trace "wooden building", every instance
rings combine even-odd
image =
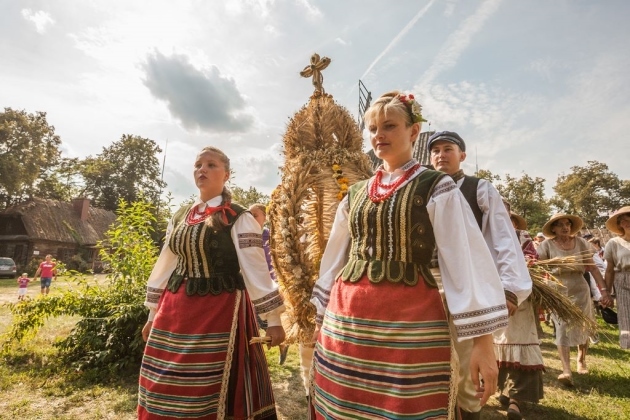
[[[0,213],[0,256],[13,258],[20,269],[24,269],[33,258],[42,259],[48,254],[61,261],[69,261],[74,255],[80,255],[83,260],[90,264],[98,257],[97,243],[104,238],[105,233],[116,217],[112,211],[90,207],[90,199],[79,198],[69,202],[64,202],[53,200],[35,198],[11,207]]]

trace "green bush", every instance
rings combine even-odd
[[[77,287],[55,295],[8,305],[13,315],[13,320],[3,344],[5,352],[13,344],[31,336],[42,326],[47,318],[63,315],[75,315],[81,318],[71,332],[69,336],[54,344],[59,351],[60,360],[65,364],[79,370],[92,369],[106,370],[111,373],[137,367],[141,359],[144,347],[141,330],[147,318],[148,311],[144,305],[147,279],[156,260],[158,251],[151,238],[153,218],[150,205],[141,201],[128,205],[123,202],[119,207],[116,221],[107,232],[105,241],[100,244],[101,258],[111,269],[105,284],[91,284],[76,272],[70,272],[70,280],[75,283]]]
[[[67,261],[66,267],[68,270],[72,270],[77,271],[81,273],[86,273],[91,269],[90,264],[83,259],[81,255],[77,254],[72,256],[68,262]]]

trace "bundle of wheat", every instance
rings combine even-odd
[[[595,321],[585,316],[582,310],[578,307],[564,294],[560,291],[564,287],[556,276],[563,271],[583,271],[585,265],[591,265],[584,261],[591,255],[584,254],[559,258],[558,257],[546,260],[540,260],[529,263],[529,272],[533,282],[532,292],[530,298],[533,304],[538,307],[554,313],[561,319],[570,325],[581,326],[593,332],[597,329],[597,325]]]
[[[334,101],[332,96],[323,92],[321,73],[309,75],[317,78],[316,89],[308,103],[290,119],[283,141],[285,163],[281,170],[282,182],[272,194],[268,213],[271,225],[270,245],[272,253],[272,260],[287,309],[283,321],[287,336],[287,342],[310,342],[314,327],[315,307],[309,302],[314,284],[318,277],[320,261],[328,239],[338,205],[351,185],[370,176],[371,172],[369,161],[362,149],[363,140],[356,123],[348,111]],[[311,61],[315,66],[326,65],[331,60],[314,55]]]

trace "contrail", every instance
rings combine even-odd
[[[366,76],[372,69],[381,59],[386,54],[395,46],[398,42],[416,23],[421,17],[423,17],[435,1],[436,0],[431,0],[428,4],[417,13],[414,17],[394,38],[369,66],[360,79],[364,79]]]
[[[496,11],[502,0],[487,0],[477,9],[473,15],[466,19],[456,31],[450,35],[445,44],[431,65],[421,77],[417,85],[421,87],[431,83],[440,73],[455,66],[462,53],[468,46],[472,40],[474,34],[481,30],[486,22]]]

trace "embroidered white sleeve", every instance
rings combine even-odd
[[[155,315],[159,299],[173,271],[175,270],[177,262],[177,257],[170,249],[168,245],[173,228],[173,221],[171,220],[167,227],[164,245],[148,279],[147,284],[147,292],[144,305],[148,307],[150,311],[148,320],[152,321]]]
[[[482,232],[498,271],[504,289],[515,294],[520,305],[531,293],[532,281],[520,247],[520,243],[507,211],[499,193],[491,183],[482,179],[478,183],[477,196],[478,204],[483,213],[482,226]]]
[[[231,231],[231,235],[234,242],[246,288],[257,313],[263,320],[267,320],[270,326],[280,326],[280,313],[284,311],[284,304],[276,283],[272,281],[268,268],[261,242],[261,246],[251,246],[248,241],[239,242],[243,238],[261,237],[262,230],[259,224],[250,213],[244,213],[237,219]]]
[[[490,253],[473,215],[463,196],[450,177],[444,177],[439,182],[427,206],[428,213],[433,226],[438,252],[438,257],[444,292],[457,334],[458,341],[491,333],[507,326],[508,315],[503,288]]]

